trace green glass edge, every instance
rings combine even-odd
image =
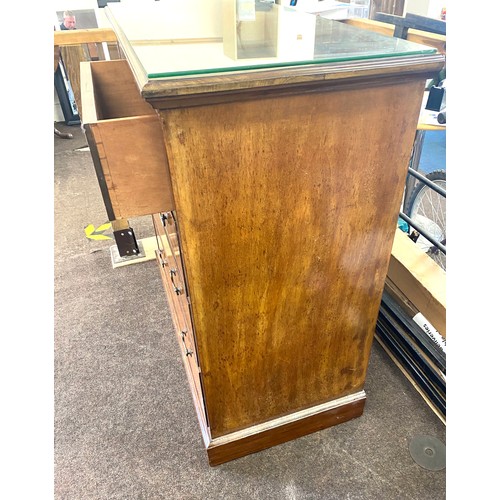
[[[157,73],[150,73],[146,76],[151,79],[171,77],[210,74],[249,70],[299,66],[320,64],[324,63],[350,61],[367,60],[394,57],[433,54],[438,51],[434,48],[429,48],[429,50],[425,50],[385,54],[378,54],[358,56],[350,56],[330,58],[320,59],[313,61],[309,60],[303,61],[287,62],[256,65],[250,65],[231,67],[214,68],[199,70]]]

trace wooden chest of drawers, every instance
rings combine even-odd
[[[411,45],[402,57],[363,55],[348,61],[287,65],[249,70],[230,67],[207,74],[147,73],[149,44],[153,54],[176,49],[171,40],[156,42],[128,40],[114,16],[110,17],[128,61],[113,62],[113,91],[103,97],[107,85],[92,82],[93,100],[101,109],[110,109],[108,101],[117,101],[115,109],[140,101],[141,105],[133,110],[136,122],[151,121],[150,133],[139,127],[134,134],[125,135],[122,127],[132,122],[126,112],[96,113],[86,121],[98,173],[103,172],[101,186],[110,217],[152,214],[158,242],[157,258],[210,464],[215,465],[360,416],[365,405],[364,385],[373,337],[426,78],[442,67],[443,57]],[[122,143],[122,152],[139,145],[151,161],[136,163],[126,154],[109,168],[106,141],[93,141],[104,121],[116,131],[109,144]],[[317,20],[318,46],[324,51],[332,34]],[[383,39],[379,47],[393,46],[404,53],[405,45]],[[219,43],[216,38],[208,40],[210,51]],[[279,10],[276,15],[288,17],[288,10]],[[113,169],[129,174],[115,177]],[[345,28],[331,25],[342,35]]]

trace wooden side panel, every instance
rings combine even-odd
[[[375,87],[161,111],[184,255],[212,438],[362,390],[403,190],[411,147],[420,109],[424,83],[412,80]]]
[[[107,193],[116,219],[127,219],[133,217],[157,213],[174,209],[169,172],[159,119],[156,115],[101,121],[91,125],[103,175],[107,188]]]
[[[81,89],[81,112],[80,116],[83,124],[93,123],[97,122],[97,113],[95,100],[96,98],[92,74],[92,62],[81,62],[80,67]]]
[[[96,98],[97,117],[101,120],[117,118],[150,115],[157,116],[155,111],[141,96],[134,78],[127,61],[122,59],[111,61],[94,61],[91,66],[94,90]]]

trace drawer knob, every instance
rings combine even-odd
[[[173,288],[173,290],[177,296],[182,294],[182,288],[177,286],[175,282],[174,281],[174,276],[178,275],[177,274],[177,270],[173,268],[171,268],[170,271],[170,276]]]
[[[181,333],[181,337],[185,350],[185,354],[187,357],[193,355],[193,351],[187,347],[185,340],[185,338],[187,334],[187,330],[182,330]]]
[[[166,224],[172,224],[174,220],[171,212],[166,212],[168,213],[163,213],[160,215],[162,223],[165,228]]]

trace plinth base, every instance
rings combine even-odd
[[[366,399],[365,391],[361,391],[352,395],[347,396],[261,424],[211,440],[207,448],[209,462],[212,467],[265,449],[344,422],[362,415]]]

